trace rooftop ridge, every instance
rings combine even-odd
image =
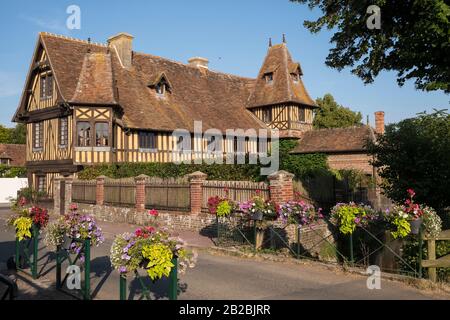
[[[153,58],[163,60],[183,66],[195,69],[198,69],[198,67],[185,63],[168,58],[159,56],[152,54],[135,51],[133,51],[134,53],[135,54],[152,57]],[[245,80],[255,80],[255,78],[247,77],[233,74],[215,70],[208,69],[207,72],[215,73],[221,75],[227,76],[244,79]]]
[[[364,124],[360,125],[355,125],[347,127],[329,128],[323,128],[315,129],[307,132],[320,131],[329,131],[336,130],[334,131],[343,130],[356,129],[367,128],[371,128],[371,126],[369,125]]]
[[[73,41],[82,43],[87,44],[104,47],[106,48],[108,47],[107,44],[96,42],[89,42],[88,40],[84,40],[67,36],[48,32],[40,32],[39,34],[63,39]]]

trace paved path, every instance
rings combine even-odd
[[[303,264],[262,261],[212,254],[204,250],[200,250],[198,263],[196,268],[188,270],[186,274],[180,277],[180,299],[254,299],[258,300],[269,299],[450,299],[449,295],[426,292],[410,287],[402,283],[382,280],[382,290],[367,290],[365,277],[331,270],[316,264]],[[92,250],[91,280],[94,299],[118,299],[119,288],[118,283],[119,278],[117,272],[111,269],[108,255],[114,234],[130,230],[131,226],[105,223],[101,223],[106,235],[106,242],[101,246]],[[42,277],[37,281],[33,281],[19,274],[19,287],[21,291],[20,299],[68,299],[71,298],[54,290],[55,271],[54,266],[54,254],[46,252],[43,247],[39,254],[44,257],[39,260]],[[3,262],[14,253],[14,232],[1,230],[0,235],[0,262]],[[198,246],[210,246],[211,242],[206,238],[199,237],[189,233],[184,233],[185,238],[192,238],[188,241]],[[164,280],[153,286],[154,297],[165,299],[167,284]],[[131,297],[137,297],[139,287],[137,283],[131,282]],[[0,224],[6,215],[5,210],[0,210]]]

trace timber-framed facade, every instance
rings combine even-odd
[[[202,133],[212,128],[222,131],[240,129],[247,130],[280,129],[280,137],[301,137],[303,133],[312,129],[313,111],[317,106],[307,93],[303,84],[300,64],[293,61],[285,43],[269,47],[267,55],[256,79],[236,76],[209,70],[207,59],[197,57],[184,64],[155,56],[132,51],[132,35],[122,33],[110,38],[106,45],[41,32],[38,38],[20,103],[12,121],[25,123],[27,127],[26,158],[30,185],[51,195],[53,191],[52,181],[57,175],[68,176],[76,173],[87,166],[98,164],[135,162],[167,162],[185,160],[204,159],[211,142],[207,135],[198,136],[194,135],[196,121],[202,121]],[[249,155],[270,151],[270,141],[254,139],[232,140],[224,138],[220,148],[224,157],[242,150]],[[183,129],[191,134],[191,153],[176,153],[180,141],[171,134],[175,129]]]

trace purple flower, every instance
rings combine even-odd
[[[122,273],[126,273],[127,272],[127,268],[125,266],[121,266],[120,268],[119,266],[119,272]]]
[[[131,258],[132,257],[127,254],[123,254],[121,257],[121,259],[126,260],[127,260],[127,261],[131,259]]]

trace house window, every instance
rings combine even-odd
[[[105,122],[97,122],[95,125],[95,129],[96,141],[95,146],[100,147],[104,147],[109,145],[109,124]]]
[[[271,108],[267,108],[269,109],[263,109],[262,113],[263,121],[263,122],[268,123],[272,122],[272,112]]]
[[[294,82],[298,82],[299,80],[299,75],[296,73],[291,73],[291,77]]]
[[[257,153],[262,153],[267,154],[268,148],[267,149],[268,144],[268,140],[266,139],[258,139],[257,149]]]
[[[233,145],[233,149],[234,153],[243,153],[246,151],[245,148],[245,139],[240,138],[238,137],[234,137]]]
[[[271,84],[273,81],[273,73],[266,73],[264,76],[264,77],[266,81],[266,83]]]
[[[91,144],[91,126],[89,122],[77,122],[77,145],[80,147],[89,147]]]
[[[0,160],[0,164],[5,165],[9,165],[10,163],[10,159],[6,158],[1,158]]]
[[[303,108],[299,108],[298,111],[298,121],[303,122],[305,122],[306,117],[305,112],[306,110]]]
[[[40,149],[38,148],[42,148],[43,138],[43,123],[41,122],[37,122],[33,124],[33,148]]]
[[[139,148],[144,149],[156,149],[157,147],[156,141],[156,137],[154,133],[152,132],[141,131],[140,133],[139,131]]]
[[[212,136],[208,138],[207,143],[207,150],[208,152],[217,151],[216,148],[216,140],[215,136]]]
[[[53,76],[50,74],[45,75],[41,76],[40,81],[40,100],[52,98],[53,94]]]
[[[36,187],[37,187],[37,191],[42,193],[45,192],[46,192],[46,176],[37,176]]]
[[[65,118],[60,118],[59,121],[59,146],[62,147],[67,147],[68,141],[68,119],[67,117]]]
[[[158,83],[155,87],[156,93],[160,95],[164,95],[166,91],[166,87],[165,83],[159,82],[161,83]]]

